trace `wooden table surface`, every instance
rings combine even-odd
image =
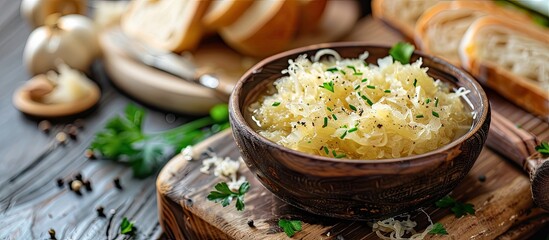
[[[19,10],[21,0],[0,0],[0,110],[1,114],[0,125],[0,239],[49,239],[48,229],[53,228],[56,232],[57,239],[123,239],[116,233],[123,216],[135,222],[140,239],[155,239],[163,233],[158,223],[157,205],[155,189],[155,176],[142,180],[134,179],[130,168],[116,163],[102,160],[88,160],[82,155],[93,138],[95,132],[102,128],[108,118],[122,112],[127,104],[134,101],[122,94],[110,84],[100,63],[94,65],[91,78],[99,83],[103,94],[97,108],[90,113],[79,117],[85,121],[85,127],[78,134],[76,141],[70,140],[65,146],[56,144],[55,133],[75,119],[66,119],[52,121],[54,126],[49,134],[42,133],[37,127],[39,120],[26,117],[13,107],[11,99],[13,91],[22,85],[31,77],[23,64],[22,55],[25,42],[31,31],[30,26],[21,18]],[[148,115],[145,124],[145,131],[156,131],[176,127],[190,118],[147,108]],[[78,172],[91,182],[93,192],[82,191],[81,196],[69,191],[67,187],[59,188],[56,182],[56,178],[71,179]],[[104,206],[107,218],[98,217],[95,209],[99,206]],[[112,181],[117,177],[121,179],[122,191],[115,188]],[[111,220],[111,209],[117,210]]]

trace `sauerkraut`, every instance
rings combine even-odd
[[[298,151],[329,157],[355,159],[381,159],[402,157],[429,152],[449,143],[471,127],[472,115],[461,100],[469,91],[462,88],[451,91],[448,86],[439,80],[435,80],[427,74],[427,68],[422,68],[422,59],[413,63],[404,65],[388,56],[377,60],[378,65],[368,65],[363,59],[369,55],[365,53],[358,59],[341,59],[313,62],[303,55],[294,60],[289,60],[289,67],[281,72],[286,75],[274,81],[274,94],[266,94],[251,105],[249,111],[257,126],[259,134],[279,144]]]

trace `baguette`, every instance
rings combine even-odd
[[[547,119],[549,115],[549,31],[535,26],[493,17],[484,17],[475,21],[466,32],[460,44],[459,52],[463,66],[480,81],[513,102],[531,112]]]
[[[530,21],[529,17],[518,12],[502,8],[491,2],[454,1],[450,2],[442,2],[437,4],[428,10],[418,19],[415,29],[415,41],[417,46],[424,52],[441,57],[455,65],[459,66],[460,60],[458,52],[459,44],[463,35],[469,26],[477,19],[484,16],[491,15],[519,21]]]
[[[317,28],[321,20],[323,14],[325,10],[327,4],[327,0],[299,0],[298,2],[300,7],[299,22],[299,33],[311,33],[318,29]]]
[[[148,0],[135,0],[130,5],[129,9],[123,16],[121,22],[122,30],[128,35],[142,41],[155,48],[168,51],[179,52],[192,49],[196,47],[200,40],[203,32],[201,20],[211,0],[158,0],[154,1]]]
[[[259,1],[255,1],[243,15],[234,23],[226,27],[221,28],[219,33],[226,43],[235,49],[244,54],[257,57],[265,57],[279,52],[286,49],[293,38],[297,29],[298,17],[298,5],[296,1],[292,0],[287,1],[273,0],[263,0]]]
[[[411,40],[414,36],[414,30],[416,22],[423,12],[436,4],[440,0],[372,0],[372,12],[373,16],[383,21],[402,33],[407,38]]]
[[[229,25],[235,22],[238,18],[241,15],[250,7],[254,0],[213,0],[205,14],[202,20],[204,27],[211,30],[215,30]]]

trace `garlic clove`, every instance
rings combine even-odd
[[[42,74],[36,76],[26,84],[25,83],[24,89],[29,92],[30,96],[30,98],[34,101],[41,102],[43,97],[52,92],[54,88],[54,86],[48,79],[46,75]]]
[[[47,104],[51,104],[66,103],[75,102],[86,97],[89,93],[93,83],[86,76],[80,72],[76,70],[72,69],[65,64],[59,64],[58,67],[59,74],[52,76],[56,79],[52,79],[56,84],[55,88],[48,94],[43,97],[43,102]]]

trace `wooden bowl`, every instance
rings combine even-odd
[[[281,199],[289,204],[314,214],[352,220],[370,220],[386,218],[430,204],[448,194],[467,174],[482,150],[488,133],[490,122],[490,109],[487,97],[480,85],[467,73],[441,59],[416,52],[412,57],[412,62],[423,57],[423,67],[429,67],[428,74],[432,77],[458,87],[464,87],[471,91],[467,96],[475,113],[471,129],[464,135],[437,150],[419,155],[394,159],[372,160],[360,160],[338,159],[313,155],[296,151],[270,141],[253,130],[244,110],[250,106],[276,79],[282,76],[281,71],[288,67],[288,59],[294,59],[303,54],[313,56],[319,49],[330,48],[338,52],[342,58],[356,58],[366,50],[371,56],[366,60],[372,64],[376,64],[377,59],[388,55],[389,47],[367,46],[360,43],[333,43],[315,45],[284,52],[263,60],[248,71],[238,82],[231,97],[229,110],[233,134],[245,162],[261,183],[269,190]]]

